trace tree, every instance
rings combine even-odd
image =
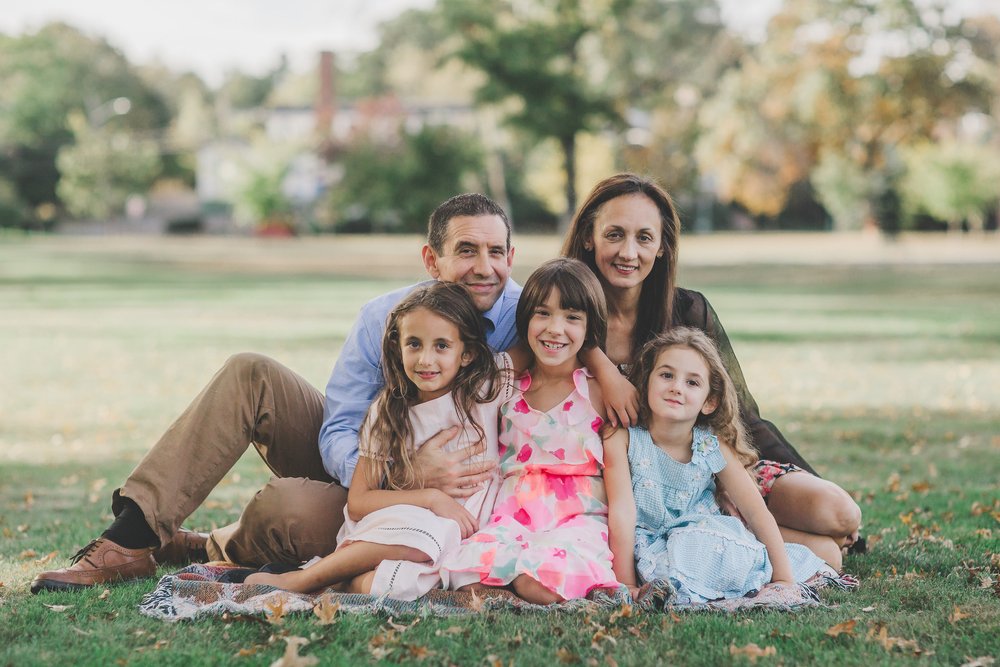
[[[1000,200],[1000,157],[995,150],[983,145],[952,141],[937,144],[925,143],[908,148],[903,155],[908,169],[902,180],[903,206],[911,213],[924,213],[947,223],[949,231],[960,231],[963,222],[967,222],[970,230],[983,231],[986,211]]]
[[[354,231],[403,232],[423,232],[428,216],[439,203],[459,192],[477,188],[482,172],[482,154],[474,138],[447,127],[425,127],[413,133],[402,133],[397,143],[377,141],[369,137],[360,138],[342,153],[341,162],[345,175],[331,190],[328,204],[338,229]]]
[[[715,177],[721,198],[741,203],[753,213],[774,216],[782,210],[791,185],[807,180],[818,165],[850,164],[851,173],[875,186],[867,195],[879,200],[895,182],[893,155],[904,146],[930,139],[960,121],[968,112],[988,110],[995,84],[979,74],[985,64],[971,44],[964,20],[953,21],[946,9],[905,0],[882,2],[874,0],[789,0],[769,24],[767,39],[732,72],[725,76],[717,94],[703,109],[701,119],[705,130],[696,150],[700,166]],[[845,187],[835,187],[829,172],[818,175],[820,196],[843,196]],[[830,212],[844,209],[839,203],[827,198]],[[846,224],[845,216],[834,216],[836,225]]]
[[[90,37],[65,24],[52,23],[35,32],[17,37],[0,36],[0,142],[0,177],[12,183],[19,199],[32,211],[54,209],[61,203],[56,191],[59,175],[56,165],[56,156],[61,148],[73,141],[73,133],[66,121],[71,112],[81,113],[97,125],[106,123],[136,131],[155,132],[167,124],[169,114],[164,102],[138,75],[119,51],[102,39]],[[119,98],[129,99],[129,112],[122,117],[106,114],[110,101]]]
[[[538,141],[553,139],[559,144],[564,163],[566,208],[569,215],[576,207],[576,144],[578,135],[621,120],[613,98],[599,86],[599,70],[591,67],[598,32],[604,20],[601,3],[579,3],[574,0],[540,0],[530,5],[512,0],[441,0],[442,15],[454,34],[460,36],[452,55],[485,75],[485,81],[477,88],[476,99],[481,103],[499,105],[507,123]]]
[[[97,128],[81,112],[71,112],[68,123],[75,140],[59,149],[56,162],[61,175],[56,192],[74,216],[104,219],[121,213],[128,197],[133,194],[146,192],[161,171],[160,150],[156,141],[123,129],[115,129],[107,125]]]

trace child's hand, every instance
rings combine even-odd
[[[428,508],[438,516],[453,520],[459,525],[462,538],[466,539],[478,529],[478,520],[452,497],[438,490],[431,490],[435,492],[431,500],[428,504]]]

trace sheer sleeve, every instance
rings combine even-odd
[[[678,288],[675,300],[675,310],[674,324],[701,328],[716,342],[723,361],[734,383],[738,396],[741,414],[753,443],[761,458],[786,463],[793,463],[814,474],[814,470],[785,438],[775,425],[761,417],[758,406],[748,388],[737,358],[726,333],[714,310],[706,298],[699,292]]]

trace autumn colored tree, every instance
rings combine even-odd
[[[808,180],[818,166],[823,167],[812,183],[839,227],[850,227],[869,216],[855,212],[897,185],[898,149],[918,142],[927,141],[954,126],[969,112],[989,110],[996,84],[980,73],[987,63],[985,49],[973,50],[966,20],[954,17],[941,7],[928,7],[910,0],[879,2],[872,0],[789,0],[768,25],[767,39],[743,60],[739,69],[725,75],[717,95],[704,107],[700,121],[706,130],[697,147],[699,165],[714,176],[721,198],[742,204],[754,214],[776,216],[783,208],[792,185]]]

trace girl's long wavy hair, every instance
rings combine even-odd
[[[663,255],[655,259],[651,272],[643,282],[639,301],[637,319],[631,337],[631,356],[634,360],[647,341],[657,334],[669,329],[672,324],[680,231],[680,220],[675,206],[669,193],[652,179],[631,173],[619,173],[603,180],[594,186],[572,220],[561,254],[584,262],[604,284],[605,279],[597,267],[593,249],[586,249],[587,241],[593,239],[595,220],[604,204],[619,197],[639,194],[650,200],[658,209],[661,222],[661,247]]]
[[[649,381],[661,352],[672,347],[687,347],[701,356],[709,370],[709,394],[706,400],[717,399],[716,409],[708,414],[699,414],[695,424],[711,429],[720,441],[732,447],[744,467],[752,466],[758,459],[758,454],[752,443],[739,411],[739,404],[734,384],[728,374],[715,344],[702,330],[690,327],[676,327],[651,339],[642,349],[629,377],[639,394],[639,425],[648,428],[652,417],[648,393]]]
[[[417,480],[413,466],[414,448],[410,409],[418,403],[418,389],[406,374],[403,364],[399,325],[404,317],[419,309],[425,309],[453,324],[458,332],[466,354],[471,355],[471,361],[460,369],[449,387],[460,423],[471,424],[481,438],[486,434],[471,412],[475,404],[491,402],[499,393],[499,372],[492,352],[488,345],[482,316],[465,286],[456,283],[438,282],[431,285],[415,289],[398,304],[389,315],[382,343],[382,366],[385,383],[366,414],[360,434],[370,442],[362,442],[360,448],[370,460],[369,480],[380,480],[383,488],[400,489],[411,488]]]

